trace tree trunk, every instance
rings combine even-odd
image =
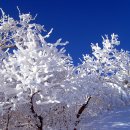
[[[79,119],[84,110],[86,109],[90,101],[91,97],[92,96],[88,97],[87,102],[81,106],[76,116],[77,117],[77,121],[75,123],[75,127],[79,124],[80,120]],[[74,130],[77,130],[77,128],[74,128]]]
[[[38,130],[42,130],[43,124],[43,120],[42,116],[38,115],[35,110],[34,107],[33,100],[34,96],[40,91],[36,92],[32,95],[30,103],[31,104],[31,108],[30,108],[32,113],[35,119],[36,118],[37,119],[38,117],[40,124],[36,123],[36,125],[38,129]]]

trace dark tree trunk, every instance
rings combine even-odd
[[[75,123],[75,127],[79,124],[80,120],[79,119],[84,110],[86,109],[90,101],[91,97],[92,96],[88,97],[87,102],[81,106],[76,116],[77,117],[77,121]],[[77,130],[77,128],[74,128],[74,130]]]
[[[42,130],[43,124],[43,118],[40,116],[38,116],[38,118],[40,122],[40,126],[36,126],[38,127],[38,130]]]
[[[40,91],[36,92],[32,95],[31,100],[30,102],[31,106],[30,108],[32,113],[34,117],[34,118],[38,119],[40,123],[36,123],[36,125],[38,129],[38,130],[42,130],[43,124],[43,120],[42,116],[38,115],[35,110],[34,107],[33,100],[34,96]]]
[[[10,114],[11,106],[8,110],[7,117],[7,121],[5,130],[8,130],[9,128],[8,129],[11,116]]]

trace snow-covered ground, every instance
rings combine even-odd
[[[84,124],[82,130],[130,130],[130,106],[126,106],[128,107],[120,108],[119,108],[108,113],[106,113],[97,118],[91,122],[87,123],[82,123]]]

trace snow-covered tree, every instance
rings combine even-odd
[[[1,96],[3,96],[3,100],[1,102],[1,111],[2,115],[5,111],[14,110],[14,112],[17,108],[22,106],[20,105],[28,104],[30,108],[30,112],[36,120],[35,124],[37,128],[42,129],[43,125],[43,118],[46,118],[44,124],[45,122],[49,125],[51,124],[50,117],[52,113],[56,115],[57,111],[61,111],[63,110],[53,110],[49,116],[50,109],[59,109],[55,107],[62,109],[71,105],[75,104],[76,99],[77,95],[75,94],[77,90],[76,87],[76,83],[74,79],[74,68],[72,64],[72,60],[71,57],[64,54],[65,52],[64,47],[58,51],[57,46],[67,45],[67,42],[62,44],[61,39],[57,40],[55,44],[48,43],[44,40],[50,35],[51,31],[46,35],[44,36],[41,35],[41,31],[45,31],[42,25],[34,24],[29,23],[33,20],[31,14],[19,14],[20,21],[16,21],[8,16],[5,15],[2,10],[2,16],[0,29],[1,35],[1,50],[6,48],[7,50],[1,53],[7,56],[1,57],[2,66],[1,64]],[[10,47],[14,47],[17,48],[13,50],[13,55],[10,51]],[[28,115],[30,113],[25,109],[27,112]]]
[[[83,76],[82,77],[84,82],[84,87],[86,84],[91,87],[86,87],[88,94],[94,95],[94,98],[96,95],[96,100],[102,100],[104,101],[100,103],[103,105],[104,108],[106,106],[108,108],[113,106],[122,105],[120,104],[125,105],[129,103],[129,80],[130,76],[129,75],[130,55],[128,51],[121,50],[117,50],[115,47],[121,43],[118,40],[118,36],[114,34],[112,34],[111,37],[110,41],[107,35],[105,39],[103,36],[103,44],[102,42],[103,47],[102,48],[98,46],[98,43],[94,44],[91,45],[92,49],[92,56],[88,55],[83,55],[83,63],[78,67],[79,71],[80,69],[79,74]]]
[[[128,90],[130,85],[129,64],[130,57],[128,52],[122,50],[118,51],[115,47],[119,42],[116,35],[112,34],[111,41],[107,37],[103,39],[103,48],[100,48],[97,43],[96,45],[92,44],[93,56],[85,55],[82,65],[74,66],[72,58],[66,54],[64,47],[68,42],[64,42],[60,39],[53,43],[48,43],[46,39],[51,35],[52,29],[47,35],[43,25],[32,23],[35,19],[29,14],[21,14],[19,10],[19,20],[15,20],[9,16],[7,16],[2,10],[2,16],[0,22],[0,89],[0,111],[1,115],[0,122],[0,128],[8,130],[9,129],[14,130],[19,128],[24,130],[29,128],[36,130],[48,129],[49,130],[77,130],[82,119],[85,115],[88,118],[95,116],[104,110],[110,109],[114,106],[119,105],[125,105],[129,103],[129,92]]]

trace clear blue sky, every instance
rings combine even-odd
[[[38,14],[36,21],[38,23],[39,23],[46,26],[45,27],[48,31],[52,28],[54,28],[53,34],[52,35],[50,39],[50,41],[55,41],[59,38],[63,38],[63,41],[67,41],[66,40],[70,42],[70,44],[66,46],[66,49],[69,54],[73,57],[75,65],[76,64],[77,64],[82,56],[82,54],[91,53],[91,51],[90,44],[98,42],[101,43],[102,39],[101,36],[106,34],[111,35],[109,34],[115,33],[119,35],[119,38],[121,42],[120,48],[122,48],[125,50],[129,50],[130,52],[130,0],[0,0],[0,7],[8,14],[16,18],[18,16],[18,12],[16,8],[18,5],[22,13],[30,12],[34,17],[36,13],[37,14]]]

